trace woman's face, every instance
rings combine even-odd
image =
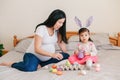
[[[90,35],[86,30],[85,32],[83,32],[79,35],[81,42],[85,43],[88,42]]]
[[[63,24],[65,20],[65,18],[61,18],[63,19],[57,19],[59,20],[55,23],[54,28],[56,30],[58,30]]]

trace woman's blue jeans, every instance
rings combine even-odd
[[[34,54],[30,53],[25,53],[24,58],[23,56],[23,61],[17,63],[13,63],[11,67],[18,69],[22,71],[27,71],[25,72],[29,71],[28,72],[32,71],[36,71],[39,64],[42,66],[40,67],[42,67],[49,64],[54,63],[60,62],[61,61],[65,59],[68,59],[69,55],[69,54],[62,52],[60,53],[63,55],[63,59],[61,60],[57,60],[59,59],[52,58],[47,61],[42,61],[37,58]]]

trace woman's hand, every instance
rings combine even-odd
[[[53,53],[51,57],[53,58],[57,58],[55,59],[61,60],[63,58],[62,54],[58,53],[54,53],[54,55]]]

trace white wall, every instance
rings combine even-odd
[[[27,36],[33,34],[34,30],[36,25],[44,21],[48,16],[54,9],[61,9],[65,11],[67,16],[67,31],[77,31],[79,28],[74,21],[74,17],[76,16],[80,18],[83,23],[85,23],[86,19],[90,16],[94,16],[94,20],[91,26],[91,32],[107,32],[111,34],[115,34],[118,32],[120,32],[120,0],[0,0],[0,43],[3,43],[5,48],[9,50],[13,48],[12,42],[13,38],[13,35],[17,34],[19,38]]]

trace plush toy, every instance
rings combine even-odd
[[[85,52],[85,49],[83,47],[82,48],[80,44],[78,44],[78,58],[80,59],[84,58],[85,54],[84,56]]]
[[[84,58],[84,55],[85,51],[84,50],[80,50],[78,53],[78,58],[80,59]]]

